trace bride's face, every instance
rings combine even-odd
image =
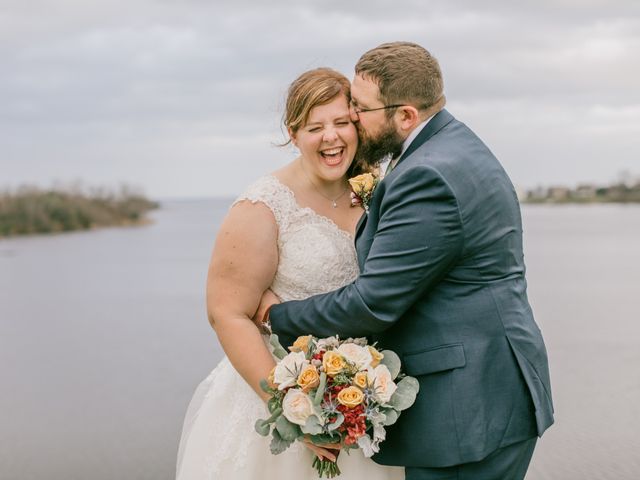
[[[357,131],[350,117],[350,111],[347,99],[344,95],[340,95],[329,103],[312,108],[307,121],[292,137],[294,143],[300,151],[304,168],[309,173],[324,181],[333,181],[342,179],[354,158],[358,144]]]

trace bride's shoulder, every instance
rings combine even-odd
[[[243,193],[236,198],[231,207],[243,205],[242,211],[250,205],[258,207],[262,205],[266,206],[271,212],[279,224],[286,214],[294,205],[293,195],[287,186],[274,174],[268,174],[257,179],[246,188]]]

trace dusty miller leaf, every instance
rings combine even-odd
[[[419,383],[414,377],[406,376],[397,384],[397,389],[392,396],[388,404],[396,410],[400,411],[404,410],[412,406],[415,401],[419,388]]]

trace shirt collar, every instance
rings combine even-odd
[[[400,158],[405,152],[409,147],[413,141],[428,123],[435,115],[433,115],[424,121],[419,124],[408,136],[403,143],[403,147],[401,152],[399,156],[393,159],[387,158],[381,162],[380,171],[385,173],[390,160],[392,163],[392,168],[395,167]],[[383,179],[384,173],[381,176]]]

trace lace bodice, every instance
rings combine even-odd
[[[296,202],[293,192],[274,176],[266,176],[259,179],[245,190],[233,204],[247,199],[253,203],[262,202],[273,212],[278,228],[278,247],[279,259],[277,271],[271,288],[283,301],[304,299],[310,296],[335,290],[355,280],[358,274],[358,267],[353,238],[350,234],[340,228],[330,219],[320,215],[308,207],[300,207]]]

